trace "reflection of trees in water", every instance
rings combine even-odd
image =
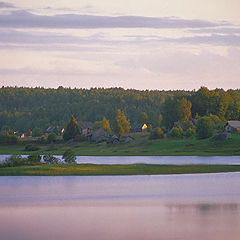
[[[236,211],[239,207],[239,205],[235,203],[216,204],[215,204],[203,203],[205,204],[200,204],[196,206],[197,210],[201,211],[201,212],[218,211],[225,211],[225,210],[227,211],[231,210],[229,211]]]
[[[189,211],[193,210],[200,211],[201,213],[213,211],[236,211],[240,209],[240,204],[234,203],[201,203],[197,204],[168,204],[167,206],[168,210],[175,211],[173,210],[182,211]]]

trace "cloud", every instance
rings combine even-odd
[[[74,28],[78,29],[111,28],[164,28],[162,29],[171,28],[200,28],[222,26],[230,24],[224,22],[218,23],[201,20],[189,20],[177,18],[168,17],[160,18],[154,17],[132,16],[120,16],[116,17],[108,16],[83,15],[75,14],[65,14],[49,16],[38,15],[30,13],[26,11],[14,11],[7,15],[0,15],[0,27],[31,28]]]
[[[53,43],[54,44],[63,43],[67,44],[82,43],[86,43],[87,39],[75,37],[70,35],[57,34],[41,33],[30,33],[13,30],[0,30],[0,42],[5,43],[14,43],[35,44],[49,44]]]
[[[0,2],[0,9],[3,8],[14,8],[16,7],[12,4],[4,2]]]
[[[53,87],[64,84],[71,86],[83,87],[102,86],[106,87],[111,86],[121,86],[127,88],[145,88],[158,89],[162,88],[167,89],[188,89],[199,88],[202,84],[212,88],[218,87],[229,88],[235,88],[238,86],[240,70],[239,66],[240,56],[240,48],[230,48],[226,55],[222,56],[207,50],[202,50],[198,54],[193,53],[189,50],[174,50],[166,48],[151,49],[148,51],[141,51],[139,47],[138,50],[132,51],[127,48],[123,48],[116,54],[103,53],[95,54],[91,54],[82,52],[68,53],[26,52],[22,51],[2,53],[3,61],[0,68],[0,80],[3,85],[7,85],[18,86],[29,83],[28,86],[46,86]]]
[[[198,29],[194,29],[188,30],[188,32],[195,33],[208,33],[215,34],[213,33],[222,34],[240,34],[240,28],[238,27],[236,28],[208,28]]]
[[[165,82],[165,86],[169,86],[170,89],[183,88],[197,88],[203,85],[209,86],[211,88],[219,87],[230,88],[235,88],[238,86],[240,70],[239,66],[240,56],[240,50],[237,48],[230,48],[228,51],[226,56],[221,56],[205,50],[201,51],[199,54],[195,54],[188,51],[177,51],[171,52],[164,50],[142,54],[140,52],[138,56],[131,57],[127,61],[123,59],[115,64],[124,68],[128,68],[137,71],[140,69],[145,69],[153,73],[158,74],[159,79],[169,79]]]
[[[44,50],[59,50],[74,51],[83,47],[104,46],[105,48],[109,47],[130,46],[145,46],[143,47],[152,46],[157,46],[160,44],[178,44],[197,45],[201,44],[205,45],[222,46],[240,46],[240,36],[234,34],[230,34],[226,35],[215,34],[204,36],[196,36],[173,38],[169,38],[163,37],[156,35],[125,35],[120,40],[112,39],[111,35],[107,35],[95,34],[83,37],[64,34],[44,32],[27,32],[9,29],[2,29],[0,32],[0,43],[4,44],[5,49],[6,48],[22,47],[27,49],[32,48],[36,48],[42,49],[47,48]],[[51,44],[51,47],[47,47]],[[0,48],[2,48],[1,44]]]
[[[204,44],[220,46],[240,46],[240,36],[234,35],[227,35],[211,34],[213,35],[205,36],[198,36],[188,37],[184,37],[173,39],[167,38],[162,40],[165,41],[175,43],[193,44],[197,45],[198,44]]]
[[[147,36],[145,35],[124,35],[128,38],[133,38],[135,39],[130,42],[134,42],[140,44],[144,44],[149,43],[154,44],[165,43],[186,44],[197,45],[202,44],[220,46],[240,46],[240,36],[233,34],[222,35],[218,34],[210,34],[212,35],[198,36],[200,35],[186,37],[170,38],[163,37],[156,35]]]

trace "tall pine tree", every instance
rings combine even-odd
[[[71,118],[71,119],[67,125],[64,132],[63,137],[64,140],[67,141],[74,138],[78,135],[80,134],[80,133],[77,120],[76,119],[73,115]]]

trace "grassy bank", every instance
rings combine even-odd
[[[65,150],[71,147],[77,155],[102,156],[136,156],[140,155],[159,156],[190,155],[206,156],[223,155],[240,155],[240,135],[233,135],[232,139],[213,142],[208,139],[200,140],[194,139],[169,139],[149,140],[149,135],[147,134],[139,134],[133,136],[135,140],[129,143],[122,143],[114,145],[109,145],[105,143],[98,143],[83,142],[66,144],[62,142],[53,144],[36,144],[29,139],[22,141],[14,145],[0,145],[0,154],[28,154],[32,153],[24,150],[26,146],[30,143],[39,147],[40,149],[36,153],[43,154],[57,154],[62,155]]]
[[[40,164],[42,165],[28,166],[14,167],[0,168],[0,176],[73,176],[71,175],[80,176],[86,176],[109,175],[145,175],[168,174],[182,174],[205,173],[233,172],[240,171],[240,165],[180,165],[153,165],[143,164],[121,165],[105,165],[83,164],[60,164],[56,165]]]

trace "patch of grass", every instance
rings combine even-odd
[[[109,175],[145,175],[168,174],[182,174],[205,173],[234,172],[240,171],[240,165],[155,165],[143,164],[121,165],[106,165],[84,164],[52,164],[54,165],[46,164],[38,164],[40,165],[28,166],[10,167],[4,168],[0,168],[0,176],[70,176],[74,175],[79,176],[86,176]]]
[[[210,141],[209,139],[199,140],[194,138],[186,139],[167,139],[167,138],[155,140],[149,140],[149,134],[135,134],[134,137],[135,140],[129,143],[122,143],[114,145],[111,145],[100,143],[80,142],[68,144],[62,142],[56,143],[52,146],[48,144],[36,144],[40,149],[35,153],[42,154],[61,155],[69,148],[73,148],[76,155],[95,156],[139,156],[143,155],[148,156],[172,156],[177,155],[181,156],[188,155],[204,156],[225,155],[240,155],[240,135],[233,135],[232,139],[220,141]],[[0,145],[0,154],[30,154],[31,152],[24,151],[26,145],[29,144],[29,141],[20,141],[20,143],[13,145]]]

